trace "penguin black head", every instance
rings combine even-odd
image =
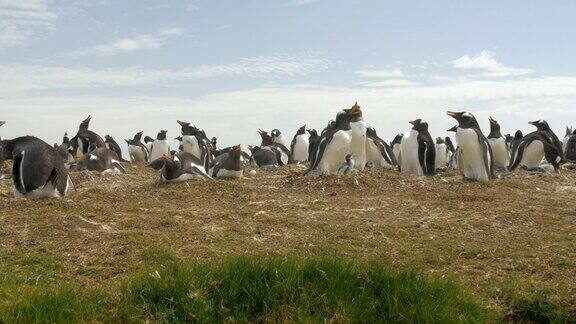
[[[261,149],[260,146],[255,146],[249,145],[248,148],[252,154],[253,154]]]
[[[173,139],[176,140],[180,142],[182,142],[183,138],[182,136],[179,136]]]
[[[212,146],[213,146],[214,149],[216,149],[217,145],[217,139],[216,137],[212,137],[210,141]]]
[[[271,136],[274,138],[279,137],[281,134],[280,130],[276,129],[273,129],[271,132]]]
[[[166,138],[167,130],[162,130],[158,133],[157,138],[159,140],[166,140]]]
[[[362,111],[356,101],[355,104],[349,109],[344,109],[345,114],[353,121],[353,120],[357,120],[362,118]]]
[[[348,154],[345,156],[345,160],[348,165],[354,164],[353,163],[354,161],[353,156],[352,154]]]
[[[105,142],[112,142],[115,140],[109,135],[105,135]]]
[[[445,144],[445,140],[440,137],[437,137],[436,140],[436,144]]]
[[[513,135],[507,134],[506,133],[505,138],[506,143],[510,143],[513,139],[515,137],[511,136]]]
[[[446,130],[449,132],[457,132],[458,125],[456,125],[451,128]]]
[[[154,142],[154,138],[153,140],[150,136],[145,136],[144,139],[144,143],[149,143]]]
[[[551,129],[546,121],[541,119],[542,120],[533,121],[529,122],[529,124],[534,126],[538,128],[536,129],[539,131],[543,131]]]
[[[422,122],[422,120],[421,119],[418,119],[408,122],[413,125],[412,129],[417,131],[419,132],[428,130],[428,125],[426,122]]]
[[[68,134],[66,131],[63,137],[63,144],[69,144],[69,139]]]
[[[476,119],[473,114],[464,111],[462,112],[455,112],[449,111],[448,110],[447,115],[457,120],[459,124],[458,127],[463,128],[475,128],[479,129],[479,125]]]
[[[308,129],[307,131],[310,135],[312,137],[317,137],[318,135],[317,131],[314,129]]]
[[[515,132],[514,139],[518,140],[523,138],[523,134],[521,130],[518,130]]]
[[[400,144],[402,141],[402,139],[404,135],[402,132],[401,134],[397,134],[393,140],[392,139],[391,146],[394,146],[396,144]]]
[[[377,133],[374,127],[370,126],[371,127],[367,127],[366,132],[367,137],[373,138],[377,137]]]
[[[500,126],[496,119],[495,119],[491,116],[489,117],[490,127],[490,133],[488,137],[489,138],[500,138],[502,137],[501,133],[500,129],[501,130]]]
[[[306,130],[306,125],[304,125],[300,127],[297,132],[296,135],[301,135],[305,134]]]
[[[143,134],[143,131],[139,131],[141,132],[136,133],[133,138],[134,142],[140,142]]]
[[[86,119],[82,121],[79,127],[79,130],[88,130],[91,119],[91,118],[90,114]]]
[[[572,127],[570,127],[566,126],[566,129],[565,136],[569,136],[573,134],[573,132]],[[0,125],[1,127],[1,123]]]

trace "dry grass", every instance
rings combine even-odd
[[[394,265],[407,265],[423,271],[457,278],[479,295],[488,308],[505,314],[508,301],[505,291],[511,286],[521,290],[542,290],[553,300],[572,310],[576,310],[576,171],[566,169],[559,175],[520,172],[492,182],[463,182],[456,176],[444,174],[429,178],[406,177],[390,170],[369,170],[360,174],[343,177],[334,176],[313,178],[302,177],[303,167],[290,166],[275,172],[258,171],[257,176],[239,181],[195,182],[156,186],[157,173],[141,165],[127,165],[128,175],[72,174],[78,190],[62,200],[27,201],[12,198],[9,181],[0,181],[0,273],[9,274],[21,282],[65,280],[89,287],[97,287],[118,281],[143,265],[143,251],[167,248],[183,260],[207,262],[238,254],[260,257],[274,255],[318,256],[328,251],[359,260],[381,260]]]

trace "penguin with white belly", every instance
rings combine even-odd
[[[475,117],[470,112],[456,112],[448,111],[447,115],[453,118],[458,122],[458,126],[456,130],[456,139],[458,146],[458,162],[460,171],[464,179],[472,181],[485,180],[489,180],[494,178],[494,161],[491,147],[487,139],[482,133]]]
[[[451,153],[445,141],[445,140],[440,137],[438,137],[437,139],[436,137],[435,150],[436,150],[435,157],[435,165],[436,169],[442,169],[446,168],[449,162],[451,155]]]
[[[332,174],[336,174],[341,165],[345,160],[346,155],[350,153],[350,147],[352,140],[352,131],[350,125],[351,118],[356,118],[354,110],[348,110],[339,112],[333,125],[326,130],[321,136],[318,142],[318,146],[313,159],[314,162],[309,169],[304,175]]]
[[[291,157],[290,161],[293,163],[302,163],[308,161],[309,153],[309,148],[310,142],[309,144],[310,135],[306,131],[306,124],[305,126],[300,127],[296,133],[291,143],[290,149]]]
[[[390,146],[383,140],[378,136],[376,131],[374,127],[368,127],[366,130],[366,137],[367,135],[366,144],[366,163],[378,168],[392,168],[398,165],[395,157]]]
[[[180,151],[172,155],[166,154],[150,163],[150,166],[155,169],[160,171],[160,183],[175,182],[180,182],[194,179],[213,180],[208,174],[202,164],[202,162],[193,155],[189,153]]]
[[[400,157],[401,161],[400,170],[403,174],[424,175],[430,176],[435,174],[435,144],[428,130],[428,124],[420,119],[415,120],[410,122],[413,126],[410,132],[403,136],[400,147]]]
[[[355,169],[360,171],[364,170],[367,161],[366,152],[366,144],[367,138],[366,133],[367,127],[362,115],[362,111],[359,105],[355,101],[355,104],[349,109],[344,110],[347,115],[350,119],[351,137],[350,149],[350,153],[354,155],[355,160],[354,167]]]
[[[451,153],[451,156],[449,160],[448,165],[447,171],[451,172],[452,171],[457,169],[458,167],[458,147],[454,146],[450,137],[446,135],[445,140],[445,144],[446,142],[447,146]],[[451,132],[452,132],[456,133],[458,126],[454,126],[446,131]]]
[[[95,149],[89,153],[82,157],[77,159],[76,171],[88,170],[89,171],[95,171],[99,172],[103,174],[114,173],[120,173],[124,174],[127,172],[121,164],[117,153],[105,147]]]
[[[8,140],[0,140],[0,166],[6,160],[13,160],[12,173],[13,187],[14,195],[18,198],[50,198],[48,197],[59,198],[64,197],[67,193],[70,181],[67,169],[64,164],[61,158],[53,147],[38,138],[30,136],[26,136]]]
[[[150,151],[150,161],[153,161],[160,158],[165,155],[170,153],[170,146],[168,141],[166,137],[167,131],[168,130],[161,130],[158,134],[156,140],[154,140],[151,146]]]
[[[229,153],[224,153],[220,155],[213,160],[209,171],[210,175],[214,178],[228,178],[237,179],[243,177],[243,169],[241,159],[241,153],[242,153],[240,145],[235,145]]]
[[[149,136],[145,136],[144,139],[144,144],[146,147],[150,155],[152,148],[153,142],[154,144],[155,139],[154,139]],[[149,157],[150,159],[150,156]]]
[[[281,133],[281,131],[277,129],[273,129],[270,134],[272,138],[272,142],[275,143],[283,145],[283,146],[288,148],[289,147],[288,144],[286,137]]]
[[[345,158],[345,162],[343,163],[342,164],[338,170],[337,174],[342,175],[347,175],[357,171],[354,167],[355,161],[354,156],[351,154],[347,154]]]
[[[499,123],[494,118],[490,116],[489,118],[490,126],[490,133],[487,138],[493,152],[494,164],[494,169],[501,171],[507,170],[507,166],[509,165],[510,156],[510,152],[506,143],[506,139],[502,136]]]
[[[188,122],[184,122],[179,120],[176,122],[181,126],[182,138],[182,151],[187,152],[193,155],[202,162],[205,167],[209,165],[211,161],[210,147],[211,145],[210,141],[206,136],[203,130],[199,129]]]
[[[558,143],[555,142],[545,130],[537,130],[524,136],[516,142],[514,143],[512,157],[508,169],[512,172],[521,165],[529,171],[537,171],[541,172],[545,171],[541,166],[541,161],[545,158],[548,163],[553,166],[555,171],[558,172],[560,164],[563,161],[562,156],[562,151],[558,149]]]
[[[145,162],[149,162],[149,151],[145,144],[141,142],[141,137],[142,139],[143,132],[139,132],[131,139],[125,139],[128,146],[128,151],[130,158],[131,162],[137,162],[141,163]]]

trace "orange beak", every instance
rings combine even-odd
[[[447,115],[451,117],[456,118],[461,114],[457,113],[459,112],[447,111]]]

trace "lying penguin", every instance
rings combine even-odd
[[[261,137],[261,149],[266,149],[270,150],[276,154],[279,166],[287,165],[290,161],[290,150],[284,145],[278,142],[274,142],[274,138],[266,131],[259,129],[258,132]]]
[[[359,172],[356,170],[354,166],[355,162],[355,159],[353,154],[347,154],[345,158],[345,162],[339,167],[337,174],[340,175],[347,175],[355,172]]]
[[[242,153],[240,145],[235,145],[230,152],[221,154],[214,159],[210,167],[209,173],[212,177],[217,178],[241,178],[243,175],[243,170],[241,156]]]
[[[124,162],[126,162],[126,160],[124,160],[122,156],[122,152],[120,147],[116,141],[109,135],[105,135],[105,147],[106,147],[116,153],[119,158],[119,161]]]
[[[558,172],[560,164],[562,161],[562,149],[558,147],[558,142],[553,139],[550,134],[543,125],[544,121],[540,121],[536,122],[530,122],[530,124],[539,123],[540,126],[537,126],[537,130],[521,138],[518,142],[514,143],[514,150],[512,154],[513,158],[510,162],[509,171],[514,171],[518,166],[523,166],[529,171],[537,171],[542,172],[546,170],[541,167],[541,161],[545,158],[548,163],[553,166],[553,169]]]
[[[101,147],[94,150],[82,157],[77,159],[76,171],[88,170],[89,171],[97,171],[103,174],[114,173],[120,173],[124,174],[127,172],[121,164],[118,156],[115,152],[105,147]]]
[[[6,160],[13,160],[12,175],[14,196],[18,197],[31,198],[45,198],[52,197],[57,198],[64,197],[68,191],[70,180],[67,169],[62,160],[53,147],[38,138],[30,136],[25,136],[9,140],[4,140],[0,141],[0,166]]]
[[[259,146],[247,146],[251,152],[251,157],[250,159],[252,163],[261,168],[269,170],[275,170],[279,168],[277,156],[273,151],[267,149],[263,149]]]
[[[160,182],[164,183],[171,182],[180,182],[195,179],[214,180],[206,172],[200,160],[190,153],[181,151],[172,155],[168,154],[163,155],[162,157],[151,162],[150,166],[160,171]]]

